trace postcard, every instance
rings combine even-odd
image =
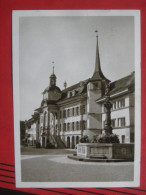
[[[140,161],[141,129],[141,70],[140,47],[140,10],[32,10],[13,10],[12,17],[12,46],[13,68],[13,88],[15,155],[16,187],[22,188],[37,187],[57,188],[64,187],[137,187],[140,185]]]

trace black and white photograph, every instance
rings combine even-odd
[[[140,72],[141,67],[140,56],[140,12],[136,10],[60,10],[14,11],[12,23],[12,46],[13,68],[13,86],[14,120],[16,187],[126,187],[139,186],[140,178],[140,138],[141,134],[140,115],[140,81],[141,77]]]

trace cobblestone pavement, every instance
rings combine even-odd
[[[85,182],[91,182],[102,181],[100,182],[106,181],[104,182],[111,181],[132,181],[133,179],[134,167],[134,163],[130,162],[107,163],[87,162],[76,161],[71,159],[67,159],[67,155],[74,152],[74,150],[69,150],[65,149],[67,150],[49,150],[46,154],[46,152],[41,155],[36,152],[34,156],[28,152],[22,155],[21,161],[22,169],[22,181],[29,182]]]

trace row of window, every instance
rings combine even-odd
[[[112,119],[111,121],[111,125],[113,128],[116,127],[125,127],[126,126],[126,122],[125,117],[120,117],[122,118]],[[105,122],[104,120],[103,127],[105,126]]]
[[[111,123],[112,121],[112,127],[117,127],[115,126],[120,127],[125,127],[126,124],[125,117],[121,117],[123,118],[112,119]],[[117,121],[117,125],[116,123]]]
[[[85,105],[82,106],[73,108],[61,111],[60,112],[60,118],[65,118],[73,116],[77,116],[81,114],[85,114],[86,113],[86,109]]]
[[[125,106],[125,99],[120,99],[122,100],[114,101],[113,103],[112,110],[121,109],[119,108],[124,108]]]
[[[87,125],[87,121],[79,121],[81,122],[78,121],[76,122],[68,123],[60,124],[60,131],[68,131],[81,130],[79,129],[85,130]],[[56,127],[57,129],[57,124]]]

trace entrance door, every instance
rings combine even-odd
[[[70,137],[67,137],[67,148],[70,148]]]
[[[75,145],[74,140],[74,136],[72,136],[72,149],[74,149]]]
[[[122,135],[122,143],[125,143],[125,135]]]
[[[76,144],[80,143],[79,142],[79,136],[76,136]]]

